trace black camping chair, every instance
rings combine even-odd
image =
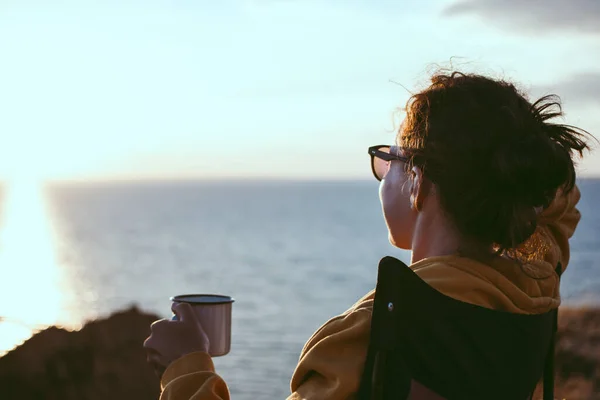
[[[553,365],[557,311],[534,315],[516,314],[493,310],[459,301],[444,295],[434,289],[417,276],[406,264],[392,257],[385,257],[380,261],[371,328],[370,344],[359,391],[358,399],[396,399],[427,400],[448,399],[525,400],[531,398],[538,382],[544,374],[544,400],[553,399],[554,374]]]

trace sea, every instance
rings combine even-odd
[[[234,399],[281,399],[289,395],[289,381],[304,343],[318,327],[332,317],[343,312],[375,285],[378,261],[384,256],[391,255],[408,262],[410,254],[389,245],[379,201],[377,182],[364,181],[204,181],[64,183],[38,187],[33,184],[14,185],[1,192],[0,241],[0,351],[7,351],[44,327],[55,324],[75,329],[86,322],[135,305],[142,310],[170,318],[170,296],[186,293],[216,293],[234,296],[232,349],[230,354],[215,359],[217,371],[227,382]],[[583,218],[571,242],[571,261],[562,283],[563,304],[575,307],[600,303],[600,180],[580,179],[582,199],[579,205]]]

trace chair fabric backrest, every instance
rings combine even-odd
[[[444,295],[434,289],[417,276],[406,264],[392,257],[385,257],[380,262],[373,312],[369,349],[359,393],[360,399],[437,399],[423,390],[422,386],[437,395],[439,399],[483,399],[496,400],[519,399],[524,400],[530,396],[544,371],[544,366],[554,335],[556,311],[534,315],[516,314],[493,310],[459,301]]]
[[[416,380],[412,380],[411,383],[410,390],[408,395],[407,400],[447,400],[429,388],[426,387]]]

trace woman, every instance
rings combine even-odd
[[[532,104],[510,83],[455,72],[435,74],[428,88],[410,98],[406,108],[406,117],[398,133],[396,146],[377,146],[369,149],[373,171],[380,183],[380,197],[391,244],[412,251],[411,267],[415,273],[436,290],[454,299],[492,309],[522,314],[542,314],[560,306],[559,279],[555,269],[559,264],[564,271],[569,261],[569,240],[581,216],[575,207],[580,195],[575,183],[574,153],[581,155],[588,147],[584,139],[585,131],[548,121],[562,115],[558,99],[549,95]],[[310,338],[302,351],[299,363],[292,377],[290,399],[344,399],[354,397],[359,387],[367,350],[374,293],[370,292],[345,313],[329,321]],[[152,325],[152,333],[145,343],[151,363],[167,367],[162,379],[162,399],[228,399],[227,385],[216,373],[207,352],[208,342],[189,305],[177,304],[173,309],[181,321],[161,320]]]

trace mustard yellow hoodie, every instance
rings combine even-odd
[[[558,194],[551,206],[542,213],[537,231],[527,245],[541,250],[524,265],[500,257],[490,265],[458,256],[444,256],[427,258],[411,265],[414,271],[431,286],[446,295],[462,301],[493,309],[516,313],[533,314],[546,312],[559,306],[560,302],[558,277],[554,270],[559,261],[565,269],[569,260],[569,248],[568,239],[572,236],[581,216],[575,207],[580,197],[580,191],[576,188],[567,195]],[[367,351],[374,294],[372,290],[345,313],[328,321],[311,337],[302,350],[300,359],[292,378],[290,400],[344,399],[353,398],[358,389]],[[216,399],[229,399],[228,389],[224,381],[215,372],[211,358],[205,353],[198,352],[187,355],[172,363],[164,373],[161,383],[162,391],[161,400]]]

